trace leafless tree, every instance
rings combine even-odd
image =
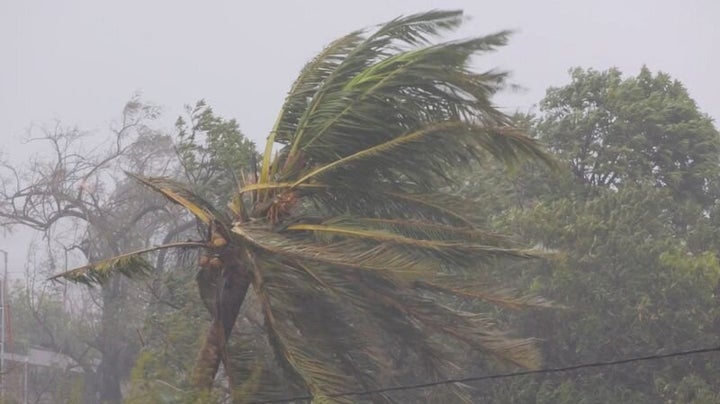
[[[90,135],[75,128],[67,128],[58,123],[51,127],[41,129],[39,135],[32,134],[29,140],[47,151],[32,158],[27,166],[18,167],[0,161],[0,227],[9,228],[22,227],[35,230],[42,236],[51,272],[66,268],[68,260],[72,263],[95,261],[133,249],[181,236],[183,231],[193,230],[193,222],[177,219],[178,215],[169,215],[165,203],[145,193],[144,188],[133,185],[123,171],[154,175],[168,175],[174,168],[172,143],[169,137],[152,129],[149,125],[159,114],[159,109],[133,98],[123,109],[120,121],[110,131],[109,136]],[[145,291],[118,276],[105,281],[101,288],[93,290],[74,289],[71,294],[80,298],[70,300],[74,313],[89,316],[94,313],[97,329],[92,338],[61,339],[50,329],[44,329],[56,350],[70,356],[83,368],[85,376],[85,402],[120,402],[122,380],[126,379],[140,346],[137,330],[142,324],[143,299],[137,299]],[[33,289],[42,293],[52,288],[56,292],[65,286],[43,284]],[[40,328],[48,324],[36,307],[31,307]],[[158,286],[149,281],[149,287]]]

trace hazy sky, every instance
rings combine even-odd
[[[465,37],[486,34],[503,29],[517,30],[509,45],[490,57],[478,59],[478,69],[499,67],[513,71],[513,82],[526,87],[526,92],[502,95],[495,101],[510,112],[515,109],[530,110],[543,96],[547,87],[568,82],[567,69],[576,66],[604,69],[615,66],[627,74],[636,74],[644,63],[653,71],[662,70],[684,83],[703,111],[720,120],[720,1],[715,0],[495,1],[373,1],[196,1],[0,0],[0,153],[20,161],[31,150],[20,141],[27,127],[56,120],[88,130],[104,130],[134,92],[140,92],[144,100],[163,106],[167,129],[184,105],[203,98],[222,116],[236,118],[245,134],[261,146],[285,94],[299,69],[329,41],[354,29],[386,21],[397,16],[432,9],[463,9],[470,18],[460,35]],[[14,244],[0,238],[0,248],[10,249]],[[19,265],[22,259],[17,252],[12,260]]]

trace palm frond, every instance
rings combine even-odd
[[[389,218],[396,218],[457,226],[471,229],[475,227],[476,220],[473,216],[473,210],[475,202],[469,199],[443,192],[413,192],[412,187],[405,184],[397,184],[392,188],[389,183],[382,187],[375,187],[371,184],[362,185],[366,183],[365,177],[354,178],[349,176],[345,179],[356,183],[351,187],[337,186],[316,192],[307,194],[307,198],[312,201],[333,216],[346,216],[350,214],[360,217]]]
[[[273,347],[278,360],[288,371],[297,375],[303,382],[313,398],[319,402],[330,401],[328,394],[342,392],[345,387],[351,384],[351,379],[338,370],[334,361],[329,361],[314,352],[319,348],[313,342],[305,339],[302,333],[296,326],[292,314],[295,310],[287,310],[297,305],[290,304],[289,298],[309,295],[296,292],[286,293],[281,293],[287,289],[286,285],[277,284],[267,279],[272,277],[272,266],[266,261],[262,273],[257,265],[253,265],[256,259],[248,252],[249,260],[254,277],[254,284],[264,317],[270,343]],[[341,399],[336,402],[352,402]]]
[[[348,271],[315,265],[313,278],[322,278],[320,282],[311,281],[306,270],[297,268],[297,263],[281,263],[271,259],[272,264],[265,261],[261,293],[273,307],[271,335],[275,335],[278,352],[282,353],[281,361],[301,378],[313,382],[307,387],[315,399],[332,396],[334,392],[351,389],[359,384],[368,387],[390,383],[393,379],[392,373],[387,373],[387,360],[392,357],[400,346],[413,351],[421,362],[439,378],[448,375],[439,369],[451,366],[453,360],[445,344],[439,342],[432,331],[422,327],[412,307],[417,298],[403,293],[403,288],[386,274]],[[379,395],[374,398],[377,402],[392,402],[391,396]],[[258,254],[258,262],[264,262]],[[291,289],[287,285],[299,285]],[[328,375],[334,375],[327,381]]]
[[[497,333],[480,337],[480,347],[502,359],[518,366],[529,369],[538,369],[542,361],[540,354],[537,348],[537,340],[530,338],[510,338],[503,333]]]
[[[270,181],[272,149],[275,142],[287,142],[291,133],[296,128],[301,115],[308,105],[308,98],[316,92],[323,82],[337,67],[347,55],[362,39],[360,32],[353,32],[333,42],[305,66],[294,83],[282,107],[267,141],[259,182],[264,183]]]
[[[215,222],[226,222],[228,221],[224,214],[215,209],[211,204],[203,200],[202,198],[190,191],[186,185],[169,178],[149,178],[126,172],[127,175],[144,185],[163,195],[168,199],[182,206],[204,223],[209,224]]]
[[[243,194],[249,192],[259,190],[282,190],[294,188],[300,188],[317,189],[321,190],[327,188],[327,186],[322,184],[300,184],[296,185],[295,183],[287,182],[268,182],[264,183],[250,184],[243,187],[239,190],[239,194]]]
[[[483,301],[492,304],[516,310],[533,307],[534,308],[558,308],[562,307],[542,297],[534,295],[524,295],[511,288],[501,288],[496,285],[491,286],[484,282],[475,282],[466,277],[462,277],[443,275],[432,280],[424,281],[416,281],[413,285],[423,290],[435,292],[451,296]]]
[[[459,360],[453,354],[458,342],[486,352],[500,361],[535,368],[539,362],[538,352],[533,340],[512,338],[505,333],[496,329],[494,322],[488,317],[446,307],[438,301],[405,288],[393,279],[377,273],[339,271],[327,268],[317,270],[326,285],[330,285],[338,296],[348,299],[353,303],[333,306],[350,308],[351,312],[343,311],[345,322],[359,323],[366,321],[370,323],[353,327],[351,331],[362,336],[368,346],[387,343],[389,338],[398,338],[400,343],[416,352],[436,372],[438,377],[448,377],[450,367]],[[321,312],[330,317],[333,310],[324,307]],[[279,287],[283,294],[296,293],[285,287]],[[322,329],[326,322],[318,322],[316,328]],[[456,340],[455,344],[447,343],[447,337]],[[278,285],[286,285],[289,279],[283,279]],[[437,336],[446,343],[437,344]],[[307,307],[298,312],[303,314]],[[292,304],[285,307],[298,307]]]
[[[257,246],[265,245],[267,256],[259,254],[258,259],[262,266],[264,275],[270,279],[278,278],[267,283],[260,293],[266,295],[269,300],[278,299],[275,307],[293,310],[295,321],[310,310],[318,308],[317,296],[337,296],[346,300],[344,305],[363,312],[363,318],[373,318],[383,324],[382,330],[394,330],[405,329],[401,334],[406,338],[413,333],[417,335],[417,343],[413,346],[428,360],[447,359],[444,346],[435,346],[431,336],[437,333],[452,337],[462,342],[492,354],[502,360],[524,366],[537,366],[538,355],[532,340],[512,339],[495,330],[491,321],[474,315],[466,315],[447,309],[410,291],[402,277],[393,276],[397,267],[394,262],[387,262],[387,269],[367,265],[373,261],[364,260],[348,251],[347,246],[325,250],[310,243],[289,239],[282,241],[276,237],[272,247],[268,247],[269,238],[259,236],[254,241],[263,240]],[[516,305],[544,305],[539,301],[505,298],[501,293],[482,295],[476,292],[473,297],[482,298],[495,304]],[[312,271],[295,264],[295,270],[274,270],[272,265],[266,265],[267,257],[306,260]],[[424,290],[448,292],[454,296],[464,296],[460,291],[437,287],[428,287],[426,283]],[[407,279],[421,279],[431,273],[427,270],[423,272],[412,272]],[[412,263],[419,266],[427,265],[427,260],[414,262],[406,257]],[[328,323],[318,323],[315,328],[323,329]],[[301,278],[287,278],[291,271]],[[320,353],[314,352],[313,357],[322,357]],[[329,316],[329,311],[324,308],[323,313]],[[309,305],[300,307],[302,301]],[[276,332],[292,332],[287,329]],[[262,233],[252,232],[256,237]],[[364,339],[371,340],[368,336],[364,334]],[[249,232],[242,232],[245,238]],[[425,325],[417,329],[417,324]],[[504,341],[509,345],[504,345],[499,342]]]
[[[464,77],[454,69],[462,68],[471,54],[493,45],[500,45],[505,42],[506,33],[500,33],[492,36],[458,43],[443,44],[398,53],[372,64],[345,83],[338,93],[337,100],[323,104],[323,108],[316,111],[319,116],[318,123],[309,137],[295,140],[302,141],[297,148],[316,158],[325,156],[321,148],[315,149],[315,143],[319,147],[331,145],[360,149],[356,145],[360,142],[372,144],[397,134],[398,129],[413,127],[442,119],[469,118],[472,111],[501,116],[491,109],[484,111],[474,108],[472,101],[456,96],[453,104],[449,96],[464,83],[453,83]],[[445,108],[437,110],[428,107],[431,101],[442,101]],[[343,135],[361,131],[371,137],[367,138]],[[426,108],[415,108],[421,102],[426,103]],[[447,72],[451,67],[453,72],[449,77]],[[373,112],[383,113],[372,117]],[[466,95],[471,94],[464,88]],[[388,134],[388,128],[394,130]]]
[[[262,229],[245,226],[235,226],[232,231],[239,236],[252,247],[270,256],[285,257],[324,264],[340,268],[349,268],[381,273],[400,278],[413,278],[417,276],[430,276],[438,273],[439,269],[435,262],[423,261],[418,255],[411,252],[394,249],[390,246],[386,245],[369,244],[355,241],[351,242],[319,243],[303,238],[292,238],[286,235]]]
[[[425,43],[429,37],[437,35],[440,31],[456,27],[461,21],[462,11],[433,11],[396,19],[383,25],[375,32],[348,52],[343,59],[337,66],[325,79],[322,84],[312,96],[312,98],[298,122],[291,138],[291,147],[289,156],[294,157],[302,144],[304,133],[311,131],[312,121],[318,115],[323,116],[325,108],[338,100],[337,92],[343,88],[347,82],[371,65],[378,59],[388,55],[402,45],[419,45]]]
[[[99,261],[64,272],[52,276],[48,280],[57,280],[61,278],[74,282],[88,285],[101,284],[115,274],[120,274],[131,278],[148,274],[152,272],[153,267],[142,255],[159,250],[173,248],[205,248],[207,244],[196,242],[177,242],[135,251],[104,260]]]
[[[227,351],[228,358],[230,365],[231,378],[238,381],[238,385],[232,391],[233,402],[258,402],[280,400],[284,398],[304,394],[296,385],[297,380],[291,380],[274,366],[271,359],[273,354],[265,343],[259,344],[258,339],[265,340],[264,336],[256,332],[245,331],[240,333],[234,333]]]
[[[293,183],[291,187],[295,187],[322,174],[330,171],[339,167],[348,165],[359,160],[365,160],[391,150],[399,148],[409,143],[421,141],[425,137],[429,137],[435,134],[455,130],[463,130],[467,128],[467,125],[457,122],[448,121],[433,125],[408,133],[402,135],[386,142],[372,146],[314,169],[309,173],[304,175]]]
[[[468,240],[503,247],[511,247],[513,246],[509,237],[495,232],[483,230],[475,227],[470,228],[447,225],[435,222],[429,222],[413,219],[415,220],[379,218],[358,218],[344,216],[325,221],[326,224],[345,223],[362,228],[379,229],[385,229],[397,234],[420,239],[429,239],[455,241]]]
[[[378,64],[391,64],[390,73],[400,77],[380,75],[369,89],[362,88],[374,79],[368,78],[347,84],[350,88],[340,90],[336,102],[326,102],[316,118],[317,125],[307,127],[302,146],[293,146],[299,150],[279,155],[292,160],[280,177],[300,184],[320,174],[345,168],[355,175],[393,182],[404,178],[429,189],[448,179],[447,168],[483,159],[487,153],[507,163],[513,163],[528,157],[539,159],[547,163],[552,161],[535,142],[510,126],[508,119],[487,104],[487,97],[494,91],[489,83],[480,84],[476,75],[468,75],[465,82],[456,83],[459,66],[445,65],[439,61],[451,60],[452,50],[461,55],[464,63],[472,51],[493,42],[485,38],[461,44],[446,44],[416,51],[438,57],[427,61],[428,67],[414,72],[407,64],[384,61]],[[392,57],[417,62],[414,54],[403,53]],[[305,172],[299,169],[298,164],[318,164]],[[501,80],[498,75],[488,74],[484,77],[491,82]],[[337,182],[349,184],[341,171]],[[449,71],[455,72],[449,77],[438,76]],[[431,68],[437,70],[436,76],[426,70]],[[441,51],[449,54],[433,55]]]
[[[435,332],[466,344],[471,348],[481,350],[491,354],[494,358],[527,368],[537,368],[541,362],[535,340],[531,338],[511,338],[504,332],[497,330],[495,323],[489,316],[472,313],[466,313],[458,309],[453,309],[437,304],[431,299],[415,298],[414,302],[402,302],[408,312],[413,318],[422,323],[428,332]]]
[[[413,238],[392,233],[388,231],[369,230],[361,228],[349,226],[306,224],[296,224],[286,227],[287,231],[309,231],[320,234],[320,236],[338,236],[370,240],[380,243],[387,243],[416,249],[430,253],[437,253],[449,260],[455,261],[454,256],[458,259],[469,255],[476,263],[478,259],[485,259],[503,257],[530,258],[534,257],[531,250],[505,248],[466,241],[451,241]]]

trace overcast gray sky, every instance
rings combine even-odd
[[[460,34],[464,36],[484,35],[502,29],[517,30],[509,45],[494,55],[478,60],[478,68],[499,67],[513,71],[513,82],[526,87],[526,92],[501,95],[496,102],[508,110],[530,110],[543,96],[547,87],[561,85],[568,80],[567,69],[576,66],[604,69],[615,66],[627,74],[636,74],[644,63],[653,71],[662,70],[683,82],[702,109],[717,121],[720,117],[720,0],[642,0],[470,1],[316,0],[294,1],[194,1],[0,0],[0,152],[20,161],[30,150],[20,142],[27,126],[56,120],[88,130],[104,130],[134,92],[140,91],[144,100],[163,106],[167,129],[184,105],[203,98],[222,116],[236,118],[245,134],[262,146],[287,89],[302,65],[331,40],[351,30],[428,9],[464,9],[470,19]],[[0,238],[0,248],[8,249],[14,245]],[[13,262],[19,264],[21,259],[16,252]]]

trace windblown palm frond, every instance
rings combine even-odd
[[[510,308],[549,307],[551,302],[494,285],[484,269],[502,259],[524,259],[542,256],[544,252],[516,248],[509,238],[477,228],[472,201],[450,194],[453,170],[493,157],[509,165],[529,159],[555,165],[536,142],[512,126],[511,120],[493,106],[490,97],[502,87],[506,73],[491,70],[478,74],[468,67],[472,56],[493,50],[507,42],[508,31],[473,39],[433,44],[435,36],[462,23],[461,11],[434,11],[396,19],[376,28],[354,32],[332,43],[305,66],[288,95],[269,136],[258,182],[244,185],[233,202],[234,210],[246,212],[234,222],[169,179],[137,179],[185,207],[211,228],[208,243],[219,261],[218,269],[199,278],[219,280],[231,271],[241,271],[252,283],[270,346],[286,379],[319,402],[342,401],[337,393],[425,378],[434,379],[452,376],[481,356],[524,367],[537,367],[540,358],[532,339],[512,338],[497,326],[490,316],[461,310],[458,304],[473,301]],[[262,386],[272,386],[266,366],[231,365],[250,355],[229,349],[223,361],[242,402],[277,398],[277,388],[264,394]],[[217,349],[206,350],[216,359],[197,363],[215,367],[199,386],[209,386],[217,366]],[[447,386],[454,400],[471,401],[460,386]],[[392,393],[371,396],[376,402],[396,402]],[[237,290],[244,294],[248,286],[238,282]],[[218,347],[225,348],[224,338],[216,338]],[[227,336],[232,325],[222,320]],[[211,243],[218,234],[223,243]],[[275,143],[282,145],[273,155]],[[235,306],[224,313],[236,313]]]
[[[228,222],[227,216],[223,213],[197,195],[187,189],[187,186],[176,181],[170,178],[153,178],[143,177],[132,173],[126,172],[127,175],[144,185],[161,194],[170,200],[182,206],[186,209],[204,224],[208,225],[214,222],[219,223]]]
[[[86,285],[101,284],[113,275],[120,274],[130,278],[146,275],[152,272],[153,266],[146,260],[142,256],[149,253],[163,249],[176,248],[200,248],[205,247],[205,243],[191,242],[179,242],[147,248],[96,262],[64,272],[55,275],[49,278],[49,280],[58,280],[61,278]]]

